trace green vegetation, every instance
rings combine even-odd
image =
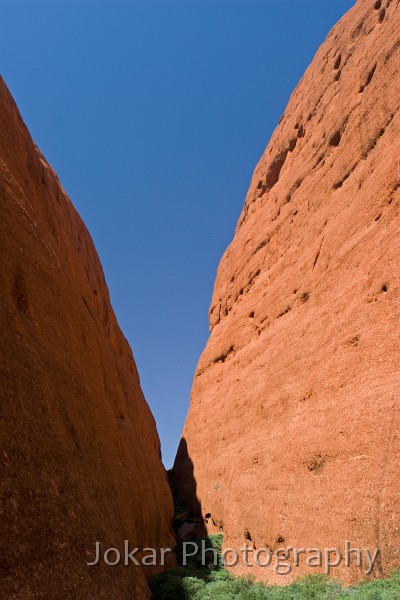
[[[344,588],[341,583],[322,575],[308,576],[286,587],[269,586],[260,583],[256,583],[250,578],[236,578],[229,574],[224,568],[220,557],[217,566],[210,564],[206,566],[201,566],[201,558],[199,554],[188,559],[188,564],[168,571],[154,579],[151,585],[154,600],[348,600],[400,600],[400,573],[395,573],[388,579],[371,581],[352,587]],[[222,535],[204,537],[206,548],[215,548],[220,554],[222,542]],[[182,555],[182,548],[180,544],[176,550],[178,561]]]

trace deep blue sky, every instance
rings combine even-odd
[[[62,183],[89,228],[101,259],[119,322],[133,349],[145,395],[156,419],[166,466],[171,467],[187,411],[193,373],[208,336],[207,316],[217,265],[232,236],[243,204],[251,174],[293,90],[330,28],[353,4],[352,0],[176,1],[37,1],[0,0],[0,69],[35,140],[60,177]]]

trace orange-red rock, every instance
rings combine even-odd
[[[34,144],[4,83],[0,79],[0,337],[0,406],[0,596],[2,600],[127,599],[149,597],[147,580],[155,570],[138,567],[87,567],[86,563],[94,560],[95,541],[122,549],[125,538],[132,546],[167,547],[174,544],[171,534],[172,501],[160,455],[160,445],[153,418],[143,396],[133,356],[115,318],[99,259],[87,229],[63,190],[55,174]]]
[[[384,575],[400,565],[399,463],[400,303],[400,7],[397,1],[360,0],[331,31],[292,96],[284,114],[256,168],[235,234],[219,265],[209,316],[211,333],[195,374],[188,417],[172,475],[182,497],[194,506],[197,498],[211,531],[224,531],[226,546],[237,548],[251,538],[253,547],[341,547],[346,539],[356,546],[381,549],[381,559],[373,575]],[[300,562],[301,566],[286,577],[276,576],[267,569],[237,567],[236,572],[249,573],[272,582],[286,583],[295,576],[314,571]],[[360,569],[340,567],[332,572],[347,582],[362,578]]]

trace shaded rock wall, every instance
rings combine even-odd
[[[183,438],[171,477],[182,498],[193,506],[200,503],[203,516],[208,515],[209,529],[225,533],[225,546],[237,548],[247,541],[251,547],[342,547],[345,539],[356,545],[381,548],[381,558],[373,575],[386,574],[400,564],[399,461],[400,270],[400,7],[397,1],[360,0],[329,34],[295,91],[254,173],[234,238],[219,264],[209,316],[211,336],[197,366]],[[284,583],[307,570],[305,564],[284,578],[264,569],[238,567],[235,571],[251,573],[262,579]],[[358,568],[340,568],[332,571],[347,582],[363,576]]]
[[[94,560],[94,541],[121,549],[126,538],[132,546],[167,547],[174,544],[170,531],[173,509],[165,472],[160,459],[160,446],[154,420],[143,396],[132,352],[117,323],[99,260],[88,231],[63,190],[55,174],[34,144],[4,83],[0,79],[0,336],[0,463],[1,467],[0,490],[1,535],[0,540],[0,595],[2,599],[44,599],[48,600],[98,598],[117,600],[148,597],[147,579],[155,572],[150,568],[144,573],[141,567],[87,567],[85,562]]]

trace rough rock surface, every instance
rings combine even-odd
[[[101,266],[89,233],[62,188],[56,176],[34,144],[4,83],[0,78],[0,337],[0,463],[1,467],[0,490],[0,597],[4,600],[102,598],[118,600],[149,597],[147,580],[155,571],[131,566],[86,567],[95,557],[95,541],[122,549],[126,538],[132,546],[167,547],[174,544],[171,534],[172,502],[165,472],[160,459],[160,445],[153,418],[143,396],[133,356],[114,316]]]
[[[181,495],[192,507],[199,503],[210,530],[224,531],[226,547],[240,548],[246,540],[251,547],[342,547],[346,539],[356,546],[381,549],[381,557],[373,576],[385,574],[400,564],[400,483],[399,478],[400,290],[399,269],[400,243],[400,6],[397,0],[360,0],[331,31],[291,98],[277,129],[255,170],[235,235],[219,266],[209,316],[211,334],[194,378],[190,408],[171,478]],[[237,567],[236,571],[251,573],[262,579],[284,583],[308,570],[301,560],[300,567],[284,578],[266,569]],[[341,567],[331,572],[348,582],[362,578],[360,569]]]

